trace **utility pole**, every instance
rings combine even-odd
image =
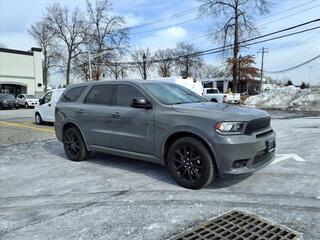
[[[259,88],[259,92],[261,92],[262,86],[263,77],[264,61],[264,54],[269,52],[268,51],[267,49],[263,47],[258,53],[261,53],[262,54],[261,65],[261,72],[260,81]]]
[[[91,64],[91,58],[89,50],[87,53],[88,53],[88,62],[89,76],[89,81],[93,80],[92,79]]]
[[[143,57],[143,79],[147,79],[146,64],[146,56],[144,52]]]
[[[312,71],[313,66],[311,64],[309,67],[308,65],[309,71],[309,85],[311,88]]]

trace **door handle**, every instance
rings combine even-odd
[[[114,117],[120,117],[120,113],[118,112],[116,112],[111,115]]]
[[[82,109],[78,109],[77,111],[76,109],[76,113],[83,113],[83,110]]]

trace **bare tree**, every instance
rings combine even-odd
[[[144,77],[144,67],[145,65],[145,69],[147,76],[148,74],[148,72],[152,69],[154,57],[153,57],[151,52],[149,48],[145,49],[139,48],[141,49],[136,49],[132,52],[131,57],[134,63],[135,68],[136,66],[136,72],[137,70],[140,74],[143,79]],[[145,55],[145,64],[144,64],[144,60],[143,58]]]
[[[196,77],[198,77],[193,74],[196,73],[195,68],[200,67],[202,63],[202,61],[201,57],[195,55],[191,55],[198,51],[194,46],[193,44],[190,44],[186,42],[181,42],[179,43],[178,43],[176,48],[175,51],[175,55],[176,59],[175,64],[178,71],[178,74],[186,75],[186,77],[191,77],[191,76]]]
[[[47,19],[49,28],[54,34],[57,38],[64,42],[67,52],[66,65],[66,84],[69,85],[70,81],[71,64],[72,60],[76,58],[80,53],[79,48],[81,44],[83,44],[87,31],[88,27],[86,23],[83,15],[77,6],[71,13],[67,7],[62,7],[59,3],[55,3],[47,8]]]
[[[216,26],[214,29],[214,35],[215,39],[222,43],[227,51],[226,44],[233,44],[232,48],[233,52],[232,65],[233,87],[233,91],[237,92],[237,61],[239,52],[241,47],[240,42],[249,37],[258,33],[254,21],[254,16],[259,14],[262,15],[269,12],[270,4],[270,0],[198,0],[203,3],[200,8],[200,14],[213,17],[216,22]]]
[[[58,52],[56,47],[56,43],[54,38],[54,34],[47,25],[49,24],[46,18],[41,20],[31,25],[30,29],[28,31],[29,33],[33,38],[36,42],[38,46],[42,49],[43,57],[44,57],[43,64],[43,75],[44,89],[45,93],[47,91],[48,83],[48,73],[50,68],[54,66],[58,61],[60,56],[61,56]]]
[[[112,15],[111,14],[112,9],[109,0],[97,0],[93,3],[87,0],[87,4],[88,20],[90,28],[89,29],[87,39],[88,49],[92,52],[98,53],[97,57],[95,57],[94,62],[99,63],[95,65],[93,77],[94,80],[99,80],[102,73],[102,66],[104,61],[110,61],[110,54],[106,56],[101,54],[107,50],[109,52],[117,51],[117,53],[123,53],[124,49],[126,49],[128,45],[128,31],[125,27],[124,29],[125,21],[122,16]]]
[[[155,58],[160,61],[157,62],[157,64],[158,72],[161,77],[170,77],[172,73],[174,62],[169,58],[172,58],[174,54],[174,52],[172,49],[166,48],[168,49],[159,49],[155,54]]]
[[[203,63],[200,69],[198,69],[199,74],[201,79],[212,79],[220,76],[221,75],[221,71],[218,68],[211,64],[205,63]]]

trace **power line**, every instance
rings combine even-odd
[[[142,34],[152,32],[161,30],[173,27],[179,25],[184,24],[195,21],[195,20],[199,20],[201,18],[197,17],[195,18],[194,18],[187,20],[176,23],[169,25],[164,26],[156,28],[155,28],[148,30],[137,32],[129,33],[132,35]]]
[[[201,5],[190,9],[184,10],[186,11],[179,12],[175,14],[165,17],[160,18],[156,20],[154,20],[141,24],[136,25],[129,27],[123,28],[128,30],[135,29],[145,27],[145,26],[156,25],[162,22],[170,20],[177,18],[179,18],[187,15],[192,14],[198,11],[199,7],[203,5]],[[205,3],[204,5],[206,5]]]
[[[285,69],[277,71],[266,71],[264,72],[271,73],[281,73],[293,70],[305,65],[311,62],[315,61],[315,60],[320,58],[320,54],[304,62],[292,67]]]
[[[317,5],[294,13],[290,15],[273,20],[269,22],[264,23],[260,25],[258,25],[258,27],[267,25],[284,19],[297,15],[304,12],[312,9],[320,5]],[[266,16],[265,18],[267,18],[278,15],[282,13],[287,12],[289,11],[309,4],[315,2],[315,0],[313,0],[306,3],[300,4],[294,7],[278,12],[271,15]],[[188,40],[189,43],[193,43],[198,40],[202,39],[207,38],[215,32],[213,31],[210,32],[205,34],[204,34],[198,37],[192,38]],[[160,29],[152,30],[152,29],[140,33],[150,32],[167,28],[172,26],[168,26]],[[173,26],[174,26],[185,23],[186,22],[180,22],[182,23],[173,24]],[[206,41],[202,41],[200,42],[195,44],[201,44],[205,42]],[[161,48],[163,47],[159,47],[157,48]],[[188,22],[190,21],[185,21]]]
[[[294,13],[280,18],[264,23],[257,26],[258,27],[264,26],[269,24],[277,22],[281,20],[289,18],[299,14],[310,10],[316,8],[314,7],[319,7],[320,5],[316,5],[308,8]]]
[[[246,43],[246,44],[242,45],[245,47],[270,41],[283,38],[286,37],[299,34],[310,31],[320,28],[320,26],[302,30],[295,32],[263,40],[253,42],[252,41],[269,36],[296,28],[319,21],[320,21],[320,18],[294,26],[284,29],[280,30],[257,37],[251,39],[243,40],[237,44],[241,44]],[[176,60],[180,58],[186,58],[190,57],[201,56],[218,53],[223,52],[227,50],[231,50],[233,46],[233,44],[229,44],[231,45],[223,46],[219,47],[202,51],[195,52],[190,54],[183,55],[171,57],[170,58],[160,59],[151,60],[148,62],[156,63],[162,61],[172,61]],[[136,62],[124,62],[122,63],[116,63],[119,64],[136,64]],[[252,43],[247,43],[245,42],[250,42]]]

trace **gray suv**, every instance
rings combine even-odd
[[[66,154],[72,161],[80,161],[86,159],[91,151],[100,151],[105,153],[157,163],[166,166],[176,181],[183,187],[197,189],[207,185],[218,176],[222,177],[246,175],[264,167],[273,159],[275,148],[275,133],[270,126],[270,116],[266,111],[210,102],[184,87],[175,84],[156,81],[136,80],[138,81],[101,81],[69,86],[64,92],[56,106],[55,113],[55,129],[57,137],[63,143]]]

